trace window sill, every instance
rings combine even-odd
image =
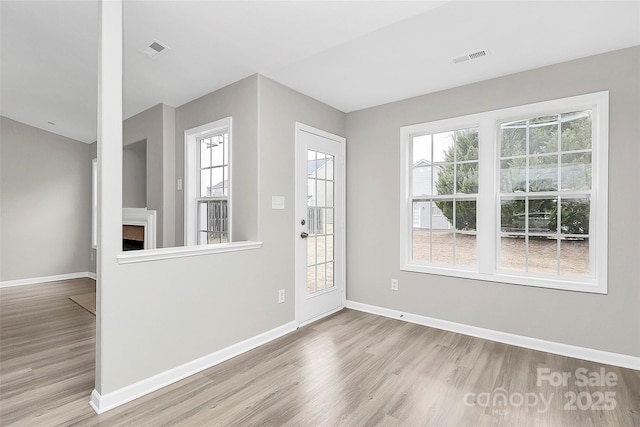
[[[116,257],[119,264],[126,264],[153,261],[168,259],[189,257],[212,254],[234,252],[261,248],[263,243],[258,241],[242,241],[236,242],[196,246],[191,246],[151,249],[139,251],[131,251],[118,254]]]
[[[535,275],[531,272],[528,276],[507,273],[505,272],[496,272],[493,274],[488,274],[470,270],[456,270],[444,267],[427,266],[418,264],[406,263],[399,268],[404,271],[438,275],[452,277],[502,283],[510,285],[528,286],[570,291],[601,294],[608,294],[606,283],[599,283],[595,280],[591,279],[587,279],[583,280],[570,278],[565,279],[542,275]]]

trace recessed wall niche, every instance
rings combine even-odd
[[[147,139],[123,146],[123,208],[147,208]]]

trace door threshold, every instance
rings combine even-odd
[[[305,321],[298,324],[298,328],[309,325],[310,324],[320,320],[346,308],[345,306],[341,306],[337,308],[336,308],[324,313]]]

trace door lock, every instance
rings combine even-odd
[[[305,226],[304,225],[306,224],[306,220],[304,219],[301,220],[301,225]]]

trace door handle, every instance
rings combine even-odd
[[[300,236],[302,239],[306,239],[309,235],[308,233],[303,231],[304,232],[301,232]]]

